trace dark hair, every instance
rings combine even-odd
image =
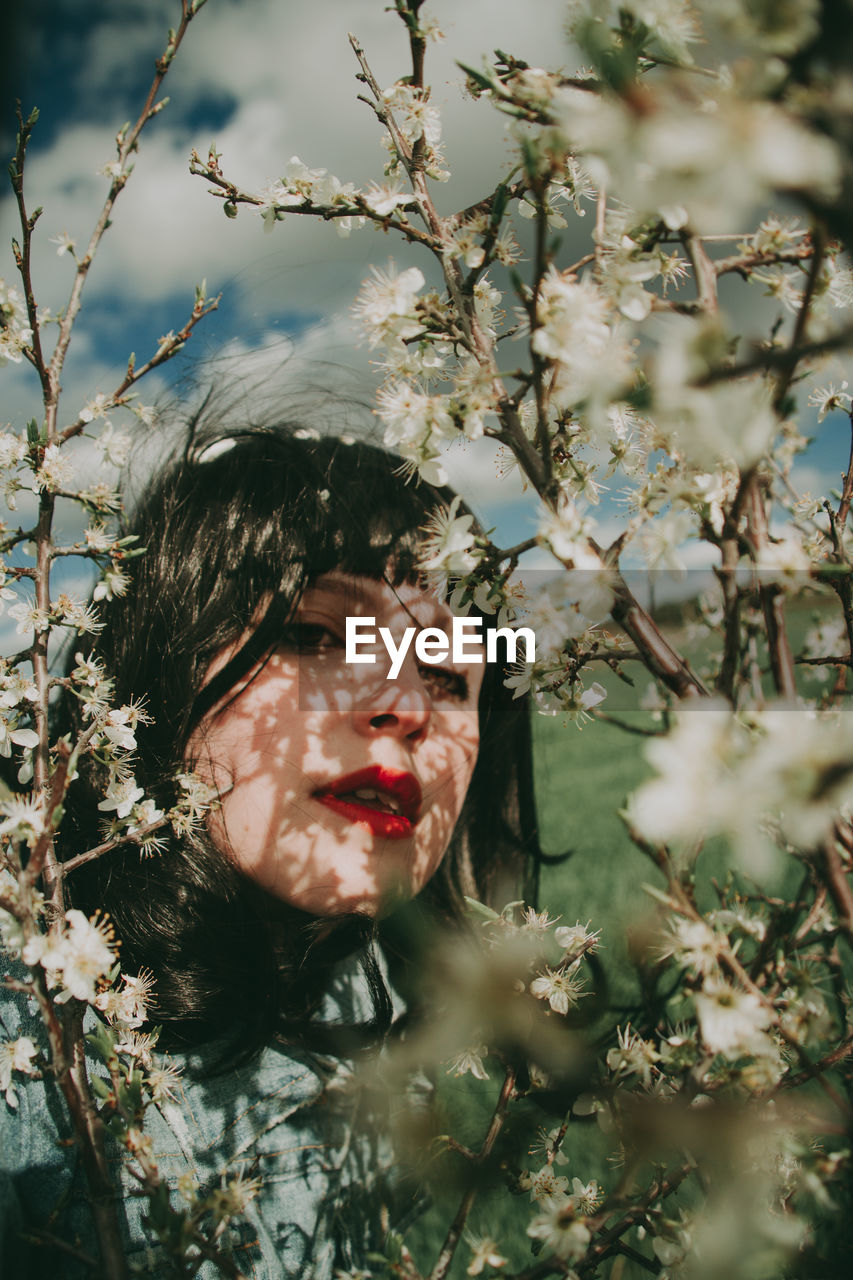
[[[400,459],[362,440],[320,436],[286,424],[219,435],[194,425],[182,449],[157,471],[125,523],[146,553],[131,561],[132,588],[110,606],[95,650],[115,679],[116,704],[143,697],[153,722],[139,727],[135,774],[140,785],[164,809],[174,802],[174,775],[183,768],[191,735],[205,715],[276,648],[306,586],[332,568],[400,583],[413,577],[422,528],[437,505],[451,501],[450,491],[400,477]],[[121,942],[124,971],[152,970],[156,980],[155,1021],[163,1025],[166,1044],[189,1045],[231,1032],[244,1048],[258,1047],[277,1032],[306,1036],[333,966],[344,955],[360,949],[376,926],[364,916],[339,918],[332,927],[263,893],[216,848],[205,831],[179,837],[166,828],[167,850],[147,858],[131,843],[75,871],[71,891],[75,905],[108,911]],[[501,668],[488,664],[480,701],[481,751],[449,852],[419,900],[444,919],[462,919],[465,894],[490,899],[535,895],[536,840],[528,707],[503,686]],[[62,844],[64,858],[98,841],[99,777],[91,765],[71,787]],[[370,960],[365,963],[378,1023],[387,1022],[391,1004]],[[235,652],[211,680],[204,680],[214,658],[236,644]]]

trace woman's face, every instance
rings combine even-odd
[[[451,628],[451,612],[433,597],[410,584],[394,588],[385,583],[336,573],[324,575],[305,593],[283,644],[207,717],[189,744],[197,771],[219,789],[222,806],[210,816],[213,837],[247,875],[275,897],[319,916],[355,912],[373,914],[400,896],[411,897],[423,888],[442,860],[462,806],[479,749],[478,698],[484,670],[483,664],[420,665],[411,644],[396,679],[387,679],[390,660],[381,640],[373,650],[360,639],[359,653],[375,653],[376,663],[358,665],[345,662],[345,617],[375,618],[374,632],[389,627],[398,645],[407,626]],[[231,653],[223,653],[207,675],[220,669]]]

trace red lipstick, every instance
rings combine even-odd
[[[367,826],[378,837],[393,839],[403,839],[410,836],[419,817],[422,801],[421,788],[416,778],[410,773],[379,766],[370,766],[334,780],[314,792],[315,798],[335,812],[355,823]]]

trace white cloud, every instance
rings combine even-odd
[[[123,375],[125,354],[106,344],[105,317],[117,311],[126,328],[148,328],[154,308],[175,297],[175,307],[165,326],[179,327],[190,310],[193,286],[206,276],[210,292],[226,293],[216,331],[222,348],[210,362],[214,372],[227,363],[251,375],[253,351],[272,365],[291,349],[290,381],[344,381],[355,399],[369,400],[377,380],[348,311],[370,264],[406,257],[406,247],[367,228],[342,241],[331,227],[293,215],[266,237],[258,217],[246,210],[229,223],[201,180],[188,175],[188,151],[216,142],[226,171],[252,190],[274,175],[293,153],[361,185],[381,176],[385,153],[379,144],[380,128],[367,105],[357,102],[356,62],[345,33],[356,32],[382,86],[410,70],[404,26],[376,0],[324,0],[323,4],[292,6],[276,0],[210,0],[193,25],[164,86],[172,101],[145,132],[128,188],[120,197],[87,282],[85,301],[63,374],[62,422],[68,422],[97,391],[111,392]],[[175,10],[170,0],[125,4],[92,27],[73,32],[79,96],[68,100],[49,146],[32,148],[27,170],[28,205],[45,208],[35,236],[34,281],[38,303],[57,310],[66,304],[74,265],[47,240],[65,230],[83,251],[107,190],[107,179],[97,172],[115,156],[114,133],[129,113],[119,90],[141,64],[152,65]],[[438,0],[429,6],[449,40],[427,50],[435,99],[442,108],[454,182],[434,189],[444,209],[481,197],[509,157],[504,120],[488,103],[467,99],[455,58],[475,64],[495,46],[512,50],[533,63],[559,63],[567,51],[561,35],[563,0],[538,0],[527,8],[511,0]],[[517,481],[498,482],[479,452],[452,449],[448,463],[452,479],[489,521],[522,503]],[[19,429],[29,416],[40,417],[38,382],[31,368],[5,368],[3,417]],[[209,126],[189,127],[207,104],[231,97],[234,111],[212,139]],[[139,388],[146,404],[172,377],[168,368]],[[0,211],[0,235],[6,242],[16,230],[9,201]],[[308,326],[291,344],[283,343],[276,327],[289,330],[300,313]],[[202,327],[189,351],[209,354]],[[13,277],[12,260],[5,261],[0,276]],[[138,363],[149,354],[135,337]],[[351,373],[317,373],[340,366]]]
[[[402,24],[371,0],[327,0],[326,4],[295,7],[268,0],[251,3],[209,3],[194,22],[165,83],[172,102],[147,129],[127,192],[122,195],[91,276],[90,295],[110,293],[144,303],[189,290],[203,276],[217,289],[248,273],[255,283],[254,264],[276,262],[252,302],[267,312],[278,305],[329,309],[351,295],[369,260],[383,261],[395,247],[366,229],[346,242],[330,227],[293,215],[267,239],[256,216],[246,210],[229,225],[202,180],[189,177],[187,166],[191,146],[205,153],[211,140],[209,127],[189,129],[183,121],[207,96],[232,94],[236,111],[214,138],[227,174],[252,191],[277,174],[292,153],[361,185],[381,176],[385,154],[379,144],[381,129],[367,106],[357,102],[356,64],[347,39],[348,28],[357,31],[384,85],[410,69]],[[430,46],[428,67],[434,68],[435,99],[442,104],[456,178],[451,190],[436,187],[436,200],[462,205],[484,194],[507,152],[503,119],[487,103],[465,100],[459,88],[464,78],[452,59],[479,61],[481,53],[498,44],[550,60],[560,52],[560,0],[538,0],[536,21],[510,0],[470,0],[463,6],[437,4],[434,11],[451,37],[446,45]],[[72,102],[67,123],[46,152],[35,151],[27,170],[31,201],[44,205],[43,235],[65,230],[83,246],[107,186],[97,171],[114,158],[114,132],[122,120],[100,123],[109,109],[109,91],[134,60],[157,48],[156,27],[170,15],[172,6],[154,5],[149,13],[134,10],[130,31],[123,20],[96,25],[80,55],[80,82],[91,99],[104,89],[97,120],[75,118]],[[37,266],[37,279],[44,297],[62,297],[69,279],[68,262],[45,249]],[[311,283],[301,273],[298,291],[281,283],[289,268],[308,263],[315,277]],[[9,208],[1,232],[10,230]]]

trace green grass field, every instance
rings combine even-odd
[[[617,813],[627,795],[651,771],[642,754],[644,740],[605,723],[588,724],[582,729],[557,717],[534,718],[537,799],[542,849],[549,854],[572,853],[562,865],[543,868],[539,905],[569,924],[590,920],[603,931],[601,958],[609,972],[611,1002],[628,1003],[635,992],[626,952],[627,932],[651,911],[652,902],[641,886],[659,880],[657,872],[631,842]],[[531,1216],[528,1195],[508,1196],[504,1191],[484,1188],[470,1221],[471,1233],[495,1238],[509,1261],[508,1270],[520,1270],[534,1262],[525,1228]],[[478,1146],[487,1126],[500,1080],[479,1084],[472,1077],[440,1079],[437,1085],[444,1129],[459,1140]],[[428,1268],[434,1261],[464,1185],[465,1171],[461,1160],[446,1156],[439,1166],[438,1188],[430,1188],[436,1203],[416,1225],[408,1241],[417,1259]],[[607,1178],[606,1145],[595,1124],[579,1124],[572,1140],[566,1143],[570,1163],[556,1171],[566,1176]],[[539,1128],[553,1128],[562,1119],[532,1102],[525,1105],[517,1121],[522,1132],[516,1143],[534,1139]],[[462,1280],[471,1252],[463,1243],[450,1273],[453,1280]]]
[[[600,958],[608,974],[610,1012],[599,1025],[627,1020],[623,1011],[638,997],[635,972],[628,958],[629,938],[651,918],[654,904],[643,885],[664,886],[661,874],[631,841],[618,814],[628,794],[653,772],[643,753],[648,739],[605,722],[589,723],[581,729],[559,717],[534,716],[535,772],[541,846],[548,855],[570,854],[561,864],[542,868],[539,906],[570,925],[579,920],[603,931]],[[495,1238],[508,1260],[507,1273],[525,1269],[535,1263],[525,1231],[531,1208],[527,1194],[515,1196],[487,1187],[482,1190],[470,1221],[471,1234]],[[450,1077],[437,1081],[444,1130],[477,1147],[486,1129],[500,1082],[497,1078],[485,1084]],[[465,1184],[464,1162],[453,1156],[442,1159],[432,1193],[436,1203],[414,1227],[409,1244],[423,1268],[432,1266]],[[570,1161],[556,1172],[612,1186],[619,1174],[607,1161],[607,1143],[595,1124],[572,1121],[564,1148]],[[595,675],[610,691],[603,709],[627,722],[653,728],[649,715],[637,712],[637,702],[650,679],[639,666],[631,665],[638,686],[632,690],[612,676]],[[719,840],[709,843],[696,866],[699,898],[712,904],[711,878],[724,876],[728,860]],[[811,595],[796,605],[789,616],[792,645],[796,653],[808,626],[828,610],[825,602]],[[520,1124],[532,1140],[540,1127],[553,1128],[563,1118],[529,1102]],[[631,1280],[644,1273],[624,1257],[606,1265],[601,1274]],[[450,1273],[452,1280],[463,1280],[471,1253],[463,1242]],[[692,645],[691,659],[697,667],[709,651],[708,639]],[[673,637],[683,649],[684,631],[673,617]],[[821,688],[806,671],[804,688],[816,695]],[[518,1140],[514,1154],[526,1150]]]

